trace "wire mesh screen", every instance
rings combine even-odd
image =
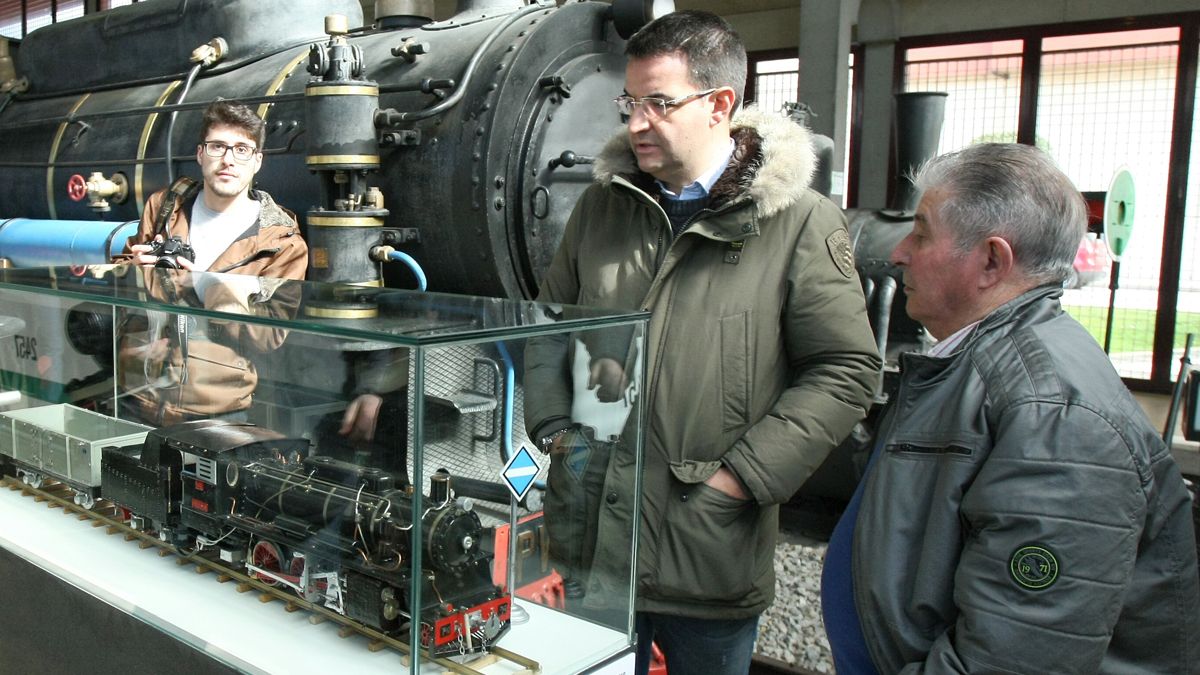
[[[1020,57],[1021,41],[1004,41],[907,50],[906,58],[904,92],[931,91],[947,92],[945,118],[938,148],[939,153],[951,152],[979,142],[1003,142],[1016,140],[1019,111],[1022,70]]]
[[[40,27],[53,23],[51,8],[51,0],[26,0],[25,8],[26,24],[26,35]]]
[[[1064,292],[1063,305],[1104,344],[1110,301],[1114,307],[1109,354],[1122,377],[1150,379],[1162,246],[1167,177],[1169,165],[1178,43],[1045,52],[1042,59],[1037,112],[1037,143],[1049,152],[1081,191],[1107,191],[1115,173],[1125,165],[1132,173],[1136,189],[1134,229],[1119,269],[1118,291],[1109,293],[1108,266],[1103,259],[1084,270],[1076,257],[1077,287]]]
[[[426,350],[424,442],[422,489],[428,494],[430,474],[444,468],[452,475],[488,482],[503,489],[502,470],[507,459],[504,452],[504,379],[507,375],[502,360],[496,351],[487,346],[474,344]],[[511,448],[514,453],[522,446],[534,448],[524,429],[523,387],[515,386],[512,415]],[[479,500],[474,508],[487,525],[503,522],[508,513],[508,506]],[[409,404],[409,475],[417,479],[413,464],[415,456],[414,404],[410,399]],[[540,509],[540,492],[532,489],[521,515]],[[550,464],[538,455],[541,469],[537,479],[543,485]],[[410,383],[415,377],[415,362],[410,367]]]
[[[1195,106],[1186,198],[1187,207],[1184,212],[1183,245],[1180,278],[1180,293],[1177,305],[1177,319],[1174,343],[1178,355],[1179,345],[1185,343],[1187,333],[1195,333],[1200,340],[1200,106]],[[1173,365],[1172,380],[1178,376],[1177,366]],[[1197,90],[1200,91],[1200,75],[1197,76]]]

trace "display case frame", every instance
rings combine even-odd
[[[640,467],[643,364],[637,356],[646,329],[647,313],[388,289],[121,266],[0,270],[0,315],[12,314],[19,329],[0,349],[1,389],[20,392],[23,399],[9,410],[72,404],[152,429],[138,449],[105,448],[106,476],[175,472],[179,485],[164,490],[167,507],[120,500],[116,478],[99,495],[132,515],[126,524],[183,554],[217,553],[224,563],[245,566],[252,580],[293,588],[299,600],[322,605],[395,639],[420,646],[421,658],[407,659],[409,672],[444,672],[447,663],[469,664],[516,643],[534,653],[477,672],[516,672],[531,664],[558,672],[585,672],[632,650],[634,569],[639,504],[628,526],[629,551],[618,591],[574,607],[553,589],[522,597],[538,572],[556,573],[543,531],[531,535],[525,522],[540,511],[536,495],[549,464],[526,435],[519,414],[527,397],[545,395],[523,389],[524,370],[542,344],[553,345],[552,358],[562,359],[563,391],[577,399],[595,396],[586,385],[586,347],[601,344],[627,349],[628,385],[620,401],[577,403],[568,414],[606,443],[606,452],[626,453]],[[374,396],[381,438],[346,441],[346,411]],[[503,556],[497,545],[476,540],[506,530],[510,552],[542,539],[539,560]],[[535,615],[560,640],[520,639],[519,608]],[[59,484],[55,477],[11,465],[8,472],[31,483]],[[550,656],[574,635],[590,643],[569,649],[576,656]],[[464,475],[465,468],[480,465],[490,481]],[[464,497],[468,488],[491,490],[491,497]],[[498,484],[511,492],[507,505],[493,494]],[[245,371],[233,378],[220,367],[232,364]],[[159,399],[150,409],[139,397],[149,392]],[[472,361],[462,373],[446,365]],[[285,428],[263,433],[262,421]],[[501,556],[507,579],[496,579]]]

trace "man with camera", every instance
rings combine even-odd
[[[202,173],[202,184],[184,176],[149,198],[137,233],[127,241],[127,250],[137,264],[302,280],[307,266],[307,247],[302,239],[293,213],[277,205],[268,194],[250,186],[263,161],[261,149],[265,134],[265,123],[247,106],[226,101],[216,101],[205,112],[196,157]]]
[[[246,105],[218,100],[205,110],[196,157],[201,169],[202,183],[185,176],[148,198],[138,230],[126,243],[126,259],[143,267],[143,278],[148,295],[171,304],[186,304],[226,312],[284,315],[294,313],[299,301],[297,289],[281,288],[281,280],[302,280],[306,273],[308,251],[293,213],[277,205],[267,193],[250,187],[262,163],[265,123]],[[121,384],[124,410],[150,423],[165,424],[194,419],[245,414],[257,383],[256,367],[249,356],[279,347],[285,331],[215,321],[183,321],[154,312],[128,312],[120,324]],[[174,270],[223,274],[182,274]]]

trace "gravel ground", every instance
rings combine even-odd
[[[796,543],[784,541],[777,546],[775,559],[776,585],[776,601],[762,616],[755,652],[791,665],[821,673],[835,673],[822,621],[820,605],[820,577],[826,545],[820,542]]]

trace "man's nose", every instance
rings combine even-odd
[[[891,263],[898,266],[902,266],[906,265],[909,258],[906,248],[908,237],[904,237],[895,247],[892,251],[889,259]]]
[[[637,132],[648,130],[650,126],[648,118],[644,110],[644,106],[636,106],[632,111],[627,122],[627,126],[630,131]]]

